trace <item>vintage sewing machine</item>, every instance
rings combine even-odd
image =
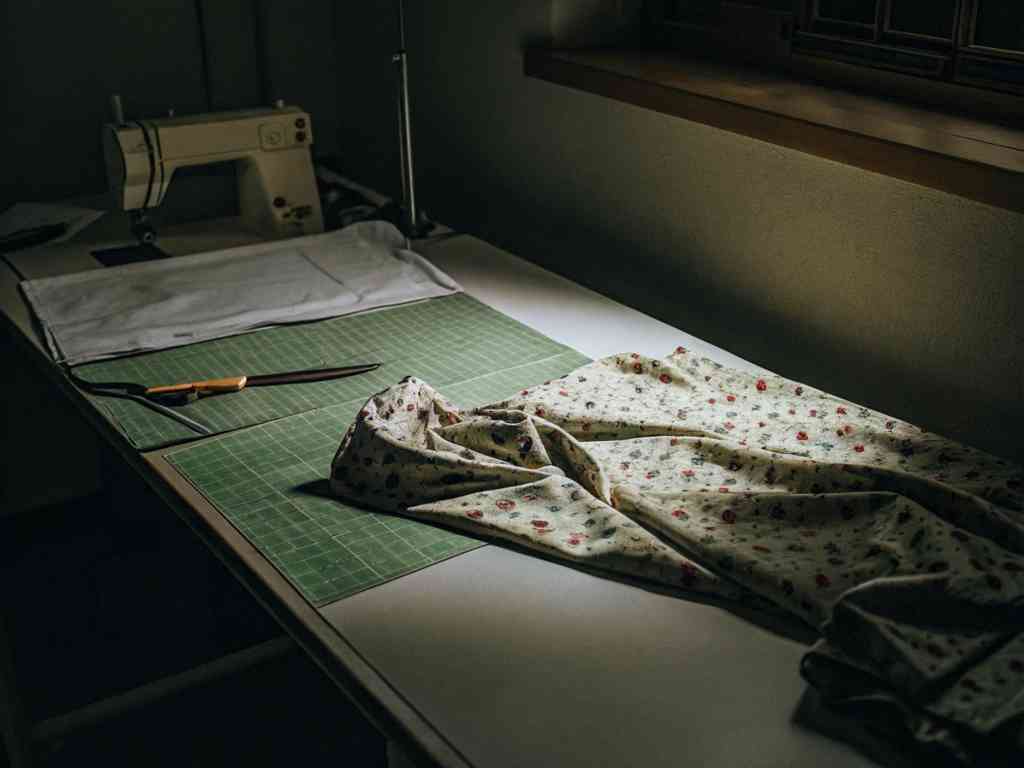
[[[115,208],[130,212],[133,231],[141,242],[151,243],[157,236],[145,213],[161,204],[178,168],[234,161],[237,165],[237,185],[242,225],[270,240],[323,232],[323,219],[310,150],[313,139],[310,116],[301,109],[279,103],[278,107],[155,119],[121,120],[104,126],[102,134],[106,168]]]

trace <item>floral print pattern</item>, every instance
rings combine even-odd
[[[817,629],[822,638],[804,659],[803,673],[828,696],[843,697],[850,669],[904,703],[910,732],[935,734],[943,723],[985,735],[1024,714],[1024,501],[1020,467],[780,376],[758,376],[693,357],[682,347],[662,360],[631,353],[607,358],[488,406],[465,412],[413,377],[371,398],[346,434],[331,466],[331,486],[337,495],[368,507],[432,520],[611,574],[780,611]]]

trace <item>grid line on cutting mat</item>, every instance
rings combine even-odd
[[[366,399],[362,398],[272,421],[168,451],[167,460],[220,512],[316,607],[326,604],[481,546],[479,541],[430,524],[403,517],[360,509],[330,497],[327,481],[331,461],[343,435]],[[500,400],[525,387],[565,374],[589,360],[565,347],[565,351],[537,361],[489,371],[483,368],[466,380],[438,389],[453,402],[469,407]]]
[[[493,370],[538,362],[553,356],[575,357],[578,366],[587,360],[572,350],[465,294],[459,294],[364,313],[303,324],[281,326],[201,343],[76,367],[77,374],[88,381],[130,381],[150,386],[244,374],[251,375],[383,361],[381,368],[366,374],[338,380],[246,389],[237,393],[205,398],[177,409],[218,434],[350,400],[363,400],[407,375],[415,375],[440,389]],[[133,401],[93,396],[92,401],[118,425],[136,449],[148,450],[198,438],[196,432]]]

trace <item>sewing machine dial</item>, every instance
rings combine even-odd
[[[304,146],[311,143],[309,129],[304,118],[294,121],[267,123],[260,125],[259,130],[260,145],[263,150],[268,151],[287,149],[299,146]]]

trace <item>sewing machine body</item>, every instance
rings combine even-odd
[[[272,108],[132,121],[119,125],[108,124],[103,127],[103,145],[108,177],[115,207],[130,212],[144,212],[161,204],[178,168],[232,161],[238,164],[239,207],[243,226],[271,240],[323,232],[323,219],[310,152],[313,137],[309,114],[296,107]]]

